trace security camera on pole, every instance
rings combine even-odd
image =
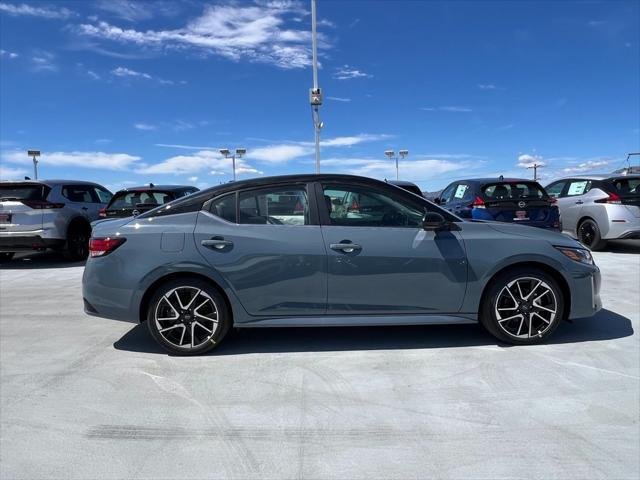
[[[323,127],[323,122],[320,121],[319,112],[319,107],[322,103],[322,92],[318,85],[317,49],[316,12],[316,0],[311,0],[312,28],[312,60],[313,82],[313,88],[310,89],[310,103],[312,108],[315,139],[315,169],[316,173],[320,173],[320,131]]]
[[[233,181],[236,182],[236,158],[240,159],[244,155],[245,155],[247,150],[244,148],[237,148],[233,154],[232,154],[230,150],[225,148],[218,151],[226,158],[232,158],[233,177]]]

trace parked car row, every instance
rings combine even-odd
[[[496,178],[466,179],[452,182],[434,199],[434,203],[462,218],[513,223],[560,231],[568,234],[593,250],[601,250],[606,246],[607,240],[620,239],[640,239],[640,174],[617,174],[576,176],[555,181],[543,188],[539,183],[525,179],[500,177]],[[403,181],[388,182],[418,195],[419,189],[414,183]]]
[[[114,195],[106,188],[96,183],[81,181],[55,180],[28,180],[16,182],[0,182],[0,262],[10,261],[16,252],[52,249],[60,251],[72,262],[86,259],[89,252],[89,240],[92,230],[91,223],[101,218],[125,217],[134,216],[184,196],[199,191],[196,187],[167,185],[161,186],[148,185],[121,190]]]

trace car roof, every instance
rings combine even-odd
[[[63,184],[66,185],[85,185],[98,186],[102,187],[102,185],[90,181],[74,180],[57,179],[35,180],[32,179],[28,180],[3,180],[0,184],[19,184],[44,185],[51,186]]]
[[[152,186],[146,185],[134,187],[129,187],[119,190],[117,193],[132,191],[144,191],[148,192],[161,191],[169,191],[173,192],[188,189],[197,189],[196,187],[187,185],[156,185]]]
[[[420,188],[414,183],[409,181],[403,180],[386,180],[387,183],[398,186],[414,186]]]
[[[629,174],[625,175],[620,173],[616,174],[608,173],[610,174],[595,174],[573,175],[567,176],[554,180],[555,181],[574,179],[595,180],[602,180],[624,178],[640,178],[640,175],[636,174]]]
[[[479,184],[500,183],[511,183],[518,182],[533,183],[537,183],[537,181],[531,179],[519,178],[513,178],[488,177],[484,178],[480,178],[462,179],[450,183],[461,182],[467,182]]]

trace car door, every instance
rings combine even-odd
[[[570,232],[574,235],[576,235],[577,223],[581,217],[581,213],[585,202],[584,195],[590,190],[592,181],[585,179],[572,179],[567,182],[567,185],[558,201],[562,216],[563,229]]]
[[[66,205],[71,211],[71,216],[75,215],[79,215],[83,217],[89,222],[97,218],[99,207],[94,198],[94,194],[90,186],[80,184],[62,185],[62,195],[68,200],[65,201]],[[95,209],[95,218],[91,217]]]
[[[420,314],[458,312],[466,290],[467,269],[464,245],[458,232],[427,232],[421,228],[423,215],[430,204],[410,199],[390,190],[363,185],[325,183],[317,186],[318,201],[323,236],[328,256],[328,297],[327,314]],[[345,206],[343,197],[351,199]]]
[[[458,182],[455,186],[452,195],[452,199],[450,203],[451,208],[450,211],[455,214],[461,217],[467,218],[471,218],[471,211],[468,207],[472,201],[469,197],[471,189],[469,184],[465,182]]]
[[[199,213],[194,234],[197,248],[206,260],[227,282],[249,314],[255,316],[295,316],[324,314],[326,309],[327,286],[326,273],[326,252],[317,218],[317,209],[308,195],[306,184],[291,184],[239,191],[228,194],[210,201],[210,208]]]

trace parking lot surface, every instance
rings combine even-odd
[[[20,258],[0,269],[0,335],[1,387],[0,479],[74,478],[218,478],[222,479],[319,478],[570,478],[637,479],[640,475],[639,407],[640,403],[640,248],[614,244],[610,250],[593,254],[603,273],[602,297],[605,308],[593,318],[562,324],[548,345],[506,348],[475,325],[408,327],[243,330],[231,334],[219,348],[207,356],[191,358],[171,357],[159,350],[143,326],[90,317],[83,313],[80,286],[83,264],[67,264],[51,253]]]

